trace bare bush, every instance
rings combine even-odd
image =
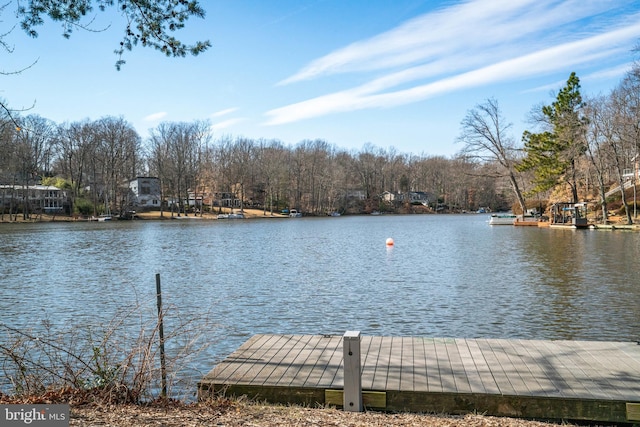
[[[69,389],[90,391],[105,401],[116,403],[138,403],[160,398],[161,378],[158,331],[159,320],[144,310],[139,303],[132,308],[118,313],[107,324],[96,326],[70,326],[55,327],[48,319],[26,331],[0,322],[0,369],[4,375],[4,380],[0,384],[0,391],[16,396],[34,396],[53,390]],[[204,339],[203,332],[212,330],[206,316],[196,319],[182,319],[170,309],[161,312],[164,319],[171,311],[170,333],[165,335],[168,395],[184,393],[188,385],[195,387],[193,376],[185,375],[192,370],[188,365],[193,358],[211,344]]]

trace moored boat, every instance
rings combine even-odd
[[[218,214],[217,219],[244,219],[245,217],[243,213],[230,213],[226,214]]]
[[[512,214],[492,214],[489,218],[489,224],[492,225],[514,225],[514,221],[516,220],[516,215]]]

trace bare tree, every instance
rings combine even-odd
[[[102,185],[104,189],[105,201],[110,210],[122,210],[126,201],[128,186],[123,185],[136,176],[139,169],[138,160],[141,155],[141,139],[131,124],[125,121],[124,118],[104,117],[97,122],[95,128],[97,141],[96,154],[102,165]]]
[[[263,212],[266,216],[267,205],[268,205],[270,214],[273,215],[274,205],[274,200],[277,204],[283,197],[282,185],[284,184],[286,177],[286,163],[281,160],[286,157],[286,149],[280,140],[260,140],[257,144],[257,148],[256,157],[261,178],[264,183],[264,187],[265,197],[263,201]]]
[[[505,122],[496,99],[489,99],[484,103],[478,105],[467,113],[461,124],[462,128],[458,140],[465,144],[462,153],[480,160],[485,163],[496,163],[500,165],[503,171],[498,174],[508,177],[509,181],[522,212],[526,214],[526,203],[519,184],[515,167],[517,159],[517,151],[521,148],[516,146],[513,138],[507,133],[513,124]]]
[[[150,132],[151,158],[150,164],[161,180],[162,193],[171,198],[170,203],[172,217],[176,206],[178,215],[187,214],[189,205],[189,191],[197,187],[201,170],[203,148],[203,144],[208,143],[208,125],[204,122],[180,123],[162,123]]]
[[[31,208],[27,190],[29,186],[36,183],[36,179],[44,174],[48,168],[52,149],[55,126],[52,122],[37,115],[29,115],[22,120],[27,126],[16,132],[15,131],[14,146],[13,148],[16,155],[15,159],[17,162],[19,178],[23,188],[23,196],[22,211],[24,219],[30,218]]]
[[[81,198],[83,185],[86,181],[90,168],[90,160],[96,144],[95,137],[95,133],[92,128],[92,124],[88,121],[67,123],[58,126],[56,138],[56,163],[61,174],[69,179],[71,184],[71,200],[73,208],[77,211],[77,202]],[[96,212],[96,199],[94,196],[94,216]],[[88,212],[81,212],[85,214]]]
[[[593,168],[595,177],[598,187],[598,193],[600,197],[600,204],[602,212],[602,219],[603,223],[607,223],[608,216],[606,196],[612,167],[619,159],[615,154],[616,150],[615,145],[615,114],[611,104],[610,99],[603,96],[599,96],[588,100],[585,109],[585,115],[589,121],[585,137],[587,144],[587,156]]]

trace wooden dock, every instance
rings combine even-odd
[[[622,423],[640,422],[640,344],[624,342],[558,341],[489,339],[462,339],[362,336],[361,341],[361,379],[365,409],[394,411],[459,414],[475,412],[498,416],[562,420],[586,420]],[[252,337],[205,376],[198,385],[198,394],[202,398],[213,393],[248,397],[275,403],[342,406],[343,372],[343,336],[313,335],[267,335]]]

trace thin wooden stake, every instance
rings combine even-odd
[[[162,307],[161,286],[160,275],[158,272],[156,275],[157,305],[158,309],[158,324],[159,328],[160,348],[161,375],[162,381],[162,397],[167,397],[167,385],[166,374],[165,353],[164,342],[163,321]]]

